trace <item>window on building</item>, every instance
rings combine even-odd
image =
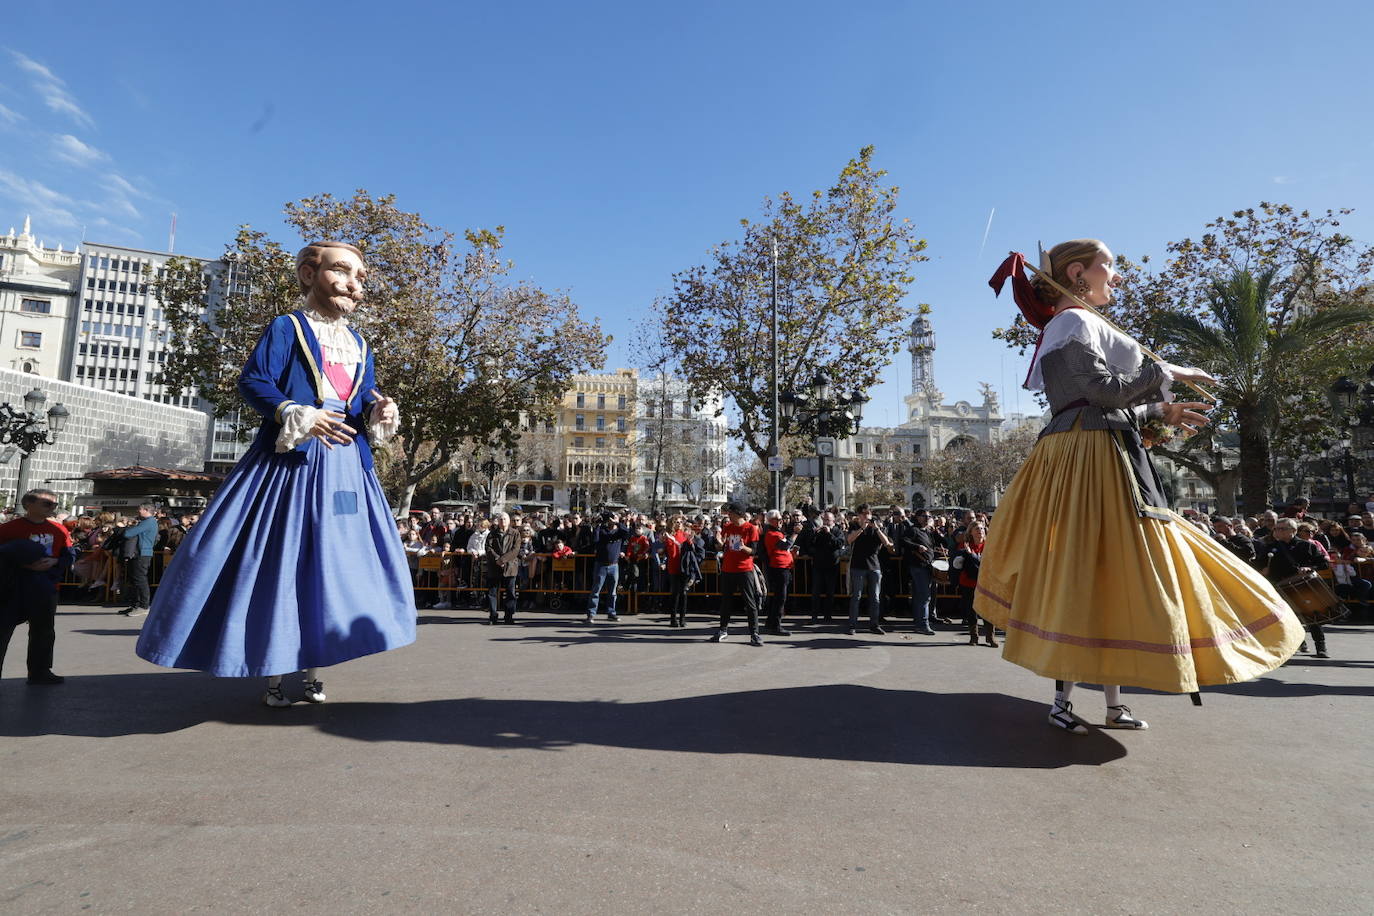
[[[691,408],[690,399],[684,399],[682,403],[682,408],[681,415],[683,419],[691,419]]]
[[[625,432],[627,428],[626,422],[626,418],[622,416],[617,418],[617,431],[621,432]]]
[[[584,437],[574,437],[573,443],[574,447],[579,448],[584,448]]]
[[[606,428],[605,417],[599,414],[596,418],[596,429],[599,431],[604,431]]]
[[[554,498],[554,488],[550,485],[541,486],[539,499],[544,502],[552,502]]]
[[[606,405],[606,395],[603,393],[599,393],[597,396],[597,410],[604,410]]]
[[[25,348],[41,348],[42,342],[42,333],[33,331],[19,331],[19,346]]]
[[[862,456],[865,452],[864,447],[864,443],[860,441],[856,441],[854,444],[854,454],[857,456]]]
[[[657,405],[653,402],[648,402],[646,406],[646,417],[651,418],[651,419],[656,417],[656,411]]]
[[[622,410],[627,409],[627,396],[622,394],[618,396],[617,405],[617,409]]]
[[[596,437],[595,442],[595,448],[601,449],[606,447],[606,439],[603,437]]]
[[[581,408],[585,407],[585,393],[581,392],[576,392],[575,399],[576,407]]]
[[[826,478],[827,482],[833,482],[834,478],[834,470],[833,466],[827,465],[826,470]]]
[[[875,456],[882,456],[884,453],[883,445],[880,441],[874,444],[874,452]]]
[[[585,416],[581,414],[577,414],[575,417],[575,430],[581,431],[585,429]]]
[[[21,298],[21,311],[26,312],[45,314],[51,313],[51,301],[49,300],[26,298]]]
[[[913,443],[912,448],[912,453],[914,457],[919,457],[921,452],[920,449],[920,445],[917,443]]]

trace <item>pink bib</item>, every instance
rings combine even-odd
[[[347,401],[352,392],[353,386],[353,374],[342,364],[326,360],[324,362],[324,373],[334,389],[339,400]]]

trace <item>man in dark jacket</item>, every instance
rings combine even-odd
[[[610,591],[607,600],[607,619],[613,622],[617,620],[616,604],[620,570],[620,560],[626,541],[634,536],[631,530],[618,522],[614,514],[608,511],[602,513],[600,524],[591,534],[589,547],[594,556],[590,593],[584,622],[590,624],[594,622],[598,608],[602,589],[609,581]]]
[[[518,597],[517,590],[517,578],[519,571],[519,551],[522,535],[512,527],[510,516],[504,512],[498,512],[493,517],[493,523],[485,543],[486,570],[488,584],[489,624],[498,624],[497,601],[504,590],[504,624],[513,624]]]
[[[831,621],[837,589],[839,557],[845,546],[843,531],[836,525],[833,513],[826,511],[813,521],[813,526],[807,531],[803,542],[799,545],[810,559],[811,620],[816,621],[823,616],[826,621]]]
[[[933,583],[933,561],[936,556],[936,536],[930,524],[929,512],[918,508],[911,519],[903,523],[897,530],[897,541],[911,584],[911,605],[915,632],[924,635],[935,635],[930,618],[930,600]]]

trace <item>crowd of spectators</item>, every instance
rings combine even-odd
[[[967,626],[970,644],[978,644],[980,633],[972,605],[990,515],[970,510],[952,511],[818,507],[808,499],[794,509],[770,513],[756,507],[739,508],[737,520],[725,511],[686,514],[629,510],[498,512],[427,510],[398,521],[399,535],[414,574],[421,608],[482,608],[493,622],[511,622],[516,611],[542,604],[586,603],[588,622],[601,610],[616,619],[616,591],[649,593],[649,609],[669,612],[671,626],[683,626],[689,591],[703,579],[703,567],[724,573],[730,564],[732,521],[754,532],[749,556],[757,561],[756,598],[763,631],[785,635],[784,620],[808,615],[813,623],[832,623],[838,614],[853,633],[865,611],[868,631],[882,634],[886,622],[909,617],[917,633],[931,634],[935,623]],[[1245,517],[1183,510],[1182,515],[1245,562],[1275,580],[1321,574],[1356,617],[1368,616],[1374,600],[1374,501],[1351,504],[1335,517],[1313,517],[1308,499],[1298,498],[1286,507]],[[171,512],[146,504],[134,515],[94,510],[78,516],[59,510],[53,519],[69,531],[77,556],[70,575],[79,598],[101,601],[118,593],[134,613],[147,606],[147,581],[156,582],[168,557],[200,518],[196,512]],[[793,606],[797,558],[804,558],[808,596],[805,607]],[[957,620],[941,612],[936,589],[942,583],[953,596]],[[994,630],[983,621],[980,644],[996,646]],[[1324,636],[1319,626],[1312,630],[1318,656],[1325,655]],[[586,561],[565,569],[553,561],[580,556]],[[849,581],[839,580],[847,560]],[[16,516],[4,510],[0,524]],[[615,537],[597,534],[602,525]]]
[[[970,509],[946,513],[889,506],[885,509],[817,507],[808,500],[795,509],[770,514],[756,507],[740,508],[738,520],[725,511],[688,514],[620,510],[589,514],[543,510],[509,512],[511,590],[501,590],[501,607],[485,588],[491,521],[475,511],[417,513],[397,524],[415,573],[421,606],[439,608],[469,607],[487,609],[491,622],[510,621],[515,609],[532,607],[550,591],[577,592],[574,602],[587,601],[589,623],[601,609],[614,620],[617,606],[603,591],[647,592],[649,609],[668,612],[670,626],[681,626],[689,588],[702,577],[698,570],[685,582],[678,578],[678,559],[685,555],[695,564],[714,562],[714,571],[733,575],[742,571],[731,560],[731,537],[741,523],[757,534],[749,556],[757,561],[757,629],[785,636],[784,620],[808,616],[813,623],[834,622],[836,615],[852,634],[865,616],[868,631],[882,635],[893,620],[911,619],[916,633],[933,634],[934,623],[966,626],[969,643],[996,647],[997,632],[973,613],[973,602],[990,516]],[[1297,575],[1322,574],[1356,617],[1367,614],[1374,595],[1374,505],[1353,504],[1338,518],[1312,518],[1306,498],[1283,509],[1243,518],[1185,510],[1183,516],[1252,567],[1278,581]],[[538,582],[552,557],[586,557],[584,566],[555,580],[545,578],[537,596],[523,591]],[[733,578],[729,595],[711,599],[707,612],[726,604],[721,631],[742,598],[748,611],[749,596]],[[1298,541],[1310,545],[1320,561],[1285,563],[1293,551],[1282,547],[1290,522]],[[805,607],[790,606],[797,558],[805,558],[809,596]],[[598,539],[599,524],[614,532],[615,559],[605,556],[605,539]],[[1320,627],[1312,629],[1318,657],[1326,653]],[[954,597],[941,611],[936,586]],[[425,556],[444,556],[444,564],[420,564]],[[839,579],[847,560],[849,582]]]
[[[976,573],[976,553],[965,545],[964,529],[971,523],[986,531],[986,513],[936,514],[891,505],[884,510],[830,508],[823,511],[808,500],[795,509],[771,514],[756,507],[741,508],[738,521],[757,533],[749,554],[758,558],[760,612],[766,619],[765,631],[780,632],[785,617],[799,609],[789,607],[795,557],[807,558],[811,596],[807,608],[813,621],[832,621],[836,613],[848,615],[850,631],[856,626],[859,610],[867,611],[869,631],[883,632],[881,617],[912,616],[921,632],[930,632],[930,622],[949,622],[935,611],[935,568],[964,580]],[[691,580],[701,580],[700,564],[713,561],[716,572],[729,572],[731,518],[726,511],[689,514],[624,510],[589,513],[540,510],[525,513],[516,510],[493,517],[513,532],[515,608],[532,608],[538,596],[521,594],[533,582],[552,583],[558,591],[586,590],[589,622],[603,608],[608,619],[616,619],[615,589],[654,594],[650,607],[668,611],[672,626],[681,626]],[[437,508],[398,521],[399,534],[415,575],[419,603],[425,608],[486,607],[493,622],[513,615],[501,613],[511,601],[503,583],[500,608],[478,582],[489,584],[494,575],[493,520],[475,511],[446,512]],[[902,568],[921,568],[920,608],[896,607],[897,596],[910,593]],[[559,578],[547,565],[552,559],[575,555],[587,558],[582,567]],[[851,587],[856,579],[860,589],[839,587],[838,575],[842,561],[848,561]],[[684,582],[678,568],[684,558],[692,570]],[[958,566],[960,555],[971,556],[966,573]],[[425,557],[442,557],[442,562],[423,563]],[[615,556],[605,555],[608,544],[614,544]],[[598,534],[603,526],[615,537]]]
[[[68,530],[76,557],[71,572],[77,599],[103,602],[108,594],[117,594],[133,608],[146,610],[148,583],[158,581],[169,551],[174,551],[201,516],[196,512],[169,511],[151,504],[144,504],[131,515],[109,511],[90,510],[79,516],[59,509],[52,520]],[[0,524],[16,517],[15,509],[0,510]]]

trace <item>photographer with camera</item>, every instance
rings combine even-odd
[[[612,622],[617,621],[616,603],[620,574],[620,559],[624,551],[625,543],[634,536],[634,532],[618,521],[614,513],[604,510],[600,516],[600,523],[590,534],[588,546],[595,555],[591,581],[591,588],[584,623],[592,624],[596,616],[603,586],[609,581],[610,589],[607,601],[607,619]]]
[[[891,550],[894,544],[871,513],[869,504],[861,504],[858,509],[846,539],[850,547],[850,592],[848,634],[852,635],[857,631],[860,601],[867,594],[870,624],[869,632],[880,635],[886,632],[880,625],[880,601],[882,576],[880,553],[884,548]]]

